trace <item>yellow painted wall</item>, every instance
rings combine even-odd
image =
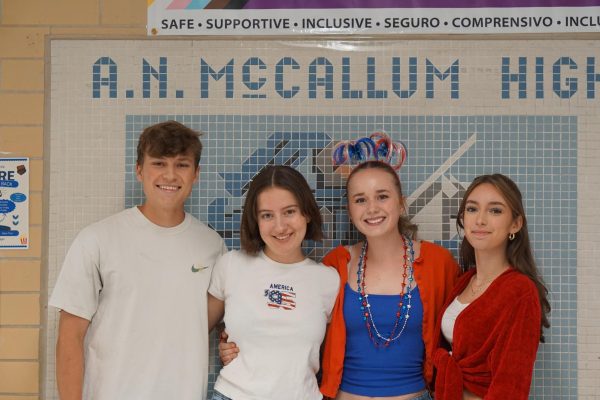
[[[42,398],[41,370],[44,354],[40,341],[45,311],[45,273],[42,268],[43,228],[44,153],[43,148],[45,100],[45,73],[46,41],[49,35],[74,38],[89,37],[105,38],[116,37],[146,37],[146,0],[0,0],[0,152],[8,152],[10,157],[30,157],[30,223],[31,245],[29,250],[0,251],[0,400],[30,400]]]

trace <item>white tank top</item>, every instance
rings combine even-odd
[[[453,342],[453,332],[456,319],[461,312],[469,305],[469,303],[465,304],[459,302],[457,297],[453,302],[449,305],[444,314],[442,318],[441,329],[444,337],[451,345]]]

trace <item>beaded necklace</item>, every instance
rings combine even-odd
[[[398,308],[395,315],[396,319],[393,327],[388,337],[383,336],[379,331],[372,316],[371,306],[368,299],[369,295],[366,291],[365,278],[366,280],[367,258],[367,252],[368,244],[366,240],[363,245],[358,263],[357,278],[357,286],[359,293],[358,299],[360,303],[360,309],[370,338],[376,347],[388,347],[390,343],[398,339],[403,333],[409,318],[409,312],[411,307],[413,274],[414,253],[412,239],[403,237],[404,256],[403,275],[403,280],[401,285],[400,300],[398,304]],[[401,328],[398,329],[402,320]]]

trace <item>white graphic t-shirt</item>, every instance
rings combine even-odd
[[[237,358],[221,370],[215,389],[234,400],[255,399],[322,399],[315,376],[319,366],[319,349],[324,337],[326,327],[339,287],[339,278],[336,271],[306,258],[301,262],[293,264],[281,264],[270,259],[262,252],[254,257],[240,251],[231,251],[220,258],[214,268],[209,291],[215,297],[225,302],[225,322],[230,341],[236,342],[240,350]]]

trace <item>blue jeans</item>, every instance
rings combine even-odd
[[[215,390],[211,399],[212,400],[232,400],[232,399]],[[410,400],[433,400],[429,392],[425,391],[420,395]]]
[[[420,395],[410,400],[433,400],[429,392],[430,391],[425,391]]]
[[[232,399],[215,390],[214,389],[213,394],[211,400],[232,400]]]

